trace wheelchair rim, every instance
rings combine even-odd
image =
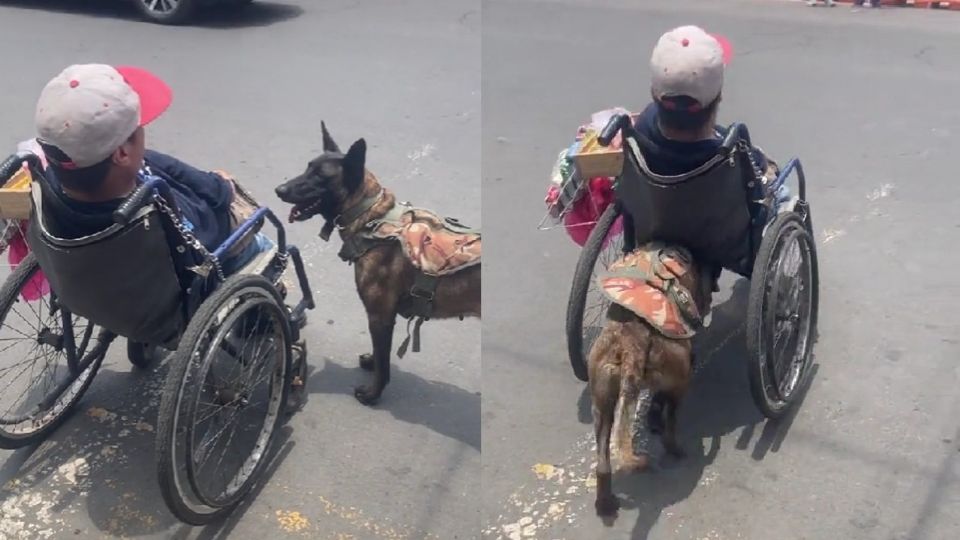
[[[238,298],[227,304],[207,331],[213,335],[202,342],[207,353],[201,358],[200,346],[193,352],[195,360],[188,378],[201,383],[187,395],[185,459],[187,478],[198,501],[213,508],[229,506],[242,497],[264,459],[282,407],[282,388],[286,375],[285,341],[282,326],[283,313],[272,299],[265,297],[260,289],[252,288],[239,292]],[[258,428],[249,451],[238,451],[239,442],[235,439],[241,415],[257,405],[265,405],[263,418],[250,425]],[[257,309],[256,326],[268,321],[270,333],[260,331],[258,336],[246,336],[237,331],[236,325],[245,323],[240,319]],[[214,465],[222,481],[212,490],[206,482],[211,474],[203,468],[215,455],[219,458]],[[236,474],[224,475],[224,460],[235,462],[240,455],[242,460],[235,468]],[[251,376],[254,384],[265,382],[269,385],[265,396],[253,395],[257,388],[250,388]],[[224,365],[232,373],[240,372],[236,378],[217,376],[217,364]],[[199,429],[206,423],[219,430],[211,437]],[[271,320],[262,317],[264,311],[270,314]]]
[[[72,406],[96,372],[107,342],[102,331],[96,331],[94,324],[82,318],[63,312],[52,293],[31,295],[35,300],[27,300],[25,292],[29,286],[38,287],[33,279],[39,270],[39,264],[25,261],[30,267],[17,281],[14,301],[7,301],[0,316],[0,388],[4,389],[0,403],[0,433],[8,439],[27,439],[51,426]],[[68,322],[72,330],[74,362],[69,357],[70,340],[65,339],[64,320]],[[18,384],[23,387],[10,404],[6,398],[15,393]],[[11,365],[6,365],[5,357],[13,360]],[[15,279],[16,274],[11,274],[10,279]]]
[[[611,302],[609,298],[600,290],[596,283],[598,273],[606,271],[610,264],[617,260],[622,254],[624,239],[623,232],[608,234],[605,243],[598,254],[587,290],[584,306],[581,331],[582,339],[582,350],[583,358],[587,359],[595,341],[599,336],[605,324],[607,311]]]
[[[771,398],[775,398],[784,404],[790,400],[802,383],[811,359],[810,351],[813,298],[813,263],[807,233],[799,223],[792,223],[783,233],[772,258],[771,279],[766,288],[767,297],[764,323],[766,367],[762,370],[768,379],[765,383]]]

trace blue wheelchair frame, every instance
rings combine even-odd
[[[218,265],[227,253],[232,248],[255,228],[268,221],[277,229],[277,258],[282,261],[292,257],[302,295],[301,301],[291,309],[290,318],[293,341],[299,340],[300,322],[303,318],[306,310],[316,308],[299,249],[295,246],[287,244],[285,228],[273,211],[261,205],[255,211],[253,215],[237,227],[203,262]],[[151,202],[154,197],[160,197],[176,216],[180,213],[167,180],[159,176],[153,175],[143,179],[142,183],[121,205],[114,213],[114,222],[125,226],[141,207]],[[207,295],[194,296],[188,293],[198,293],[206,288],[202,286],[203,276],[195,275],[191,286],[187,287],[188,301],[184,303],[187,307],[186,322]],[[181,258],[180,264],[176,264],[178,272],[190,265]],[[178,256],[178,250],[172,249],[174,256]],[[189,255],[185,253],[181,256],[200,255],[195,253]]]

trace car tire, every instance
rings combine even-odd
[[[135,4],[145,19],[151,22],[170,25],[177,25],[186,22],[195,12],[199,4],[199,0],[133,0]]]

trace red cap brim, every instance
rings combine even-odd
[[[713,38],[717,40],[722,50],[723,57],[723,61],[724,65],[728,65],[732,61],[733,55],[733,48],[731,44],[727,38],[721,35],[717,34],[710,34]]]
[[[169,106],[172,102],[172,91],[168,85],[155,75],[141,68],[126,66],[115,66],[115,68],[138,95],[140,99],[141,109],[140,126],[145,126],[160,116]]]

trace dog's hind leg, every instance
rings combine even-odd
[[[597,463],[596,467],[597,489],[595,508],[598,515],[605,516],[615,515],[620,505],[618,500],[612,491],[612,471],[610,459],[610,442],[620,385],[618,367],[613,365],[604,365],[593,371],[594,376],[590,381],[593,404],[593,411],[596,441],[597,445]]]
[[[633,447],[634,423],[639,399],[639,390],[628,377],[621,381],[620,404],[621,402],[620,414],[617,422],[618,426],[618,434],[617,438],[620,470],[631,473],[640,472],[646,469],[648,465],[648,456],[641,454],[636,454]]]
[[[679,407],[686,390],[685,386],[675,388],[670,391],[665,393],[665,411],[666,423],[663,438],[663,444],[666,451],[671,455],[677,458],[683,458],[687,456],[677,439],[677,416]]]
[[[356,388],[354,394],[357,400],[366,405],[373,405],[378,401],[390,379],[390,363],[392,340],[395,322],[395,314],[385,315],[378,313],[368,313],[369,323],[369,329],[373,346],[374,380],[371,386],[364,385]]]

